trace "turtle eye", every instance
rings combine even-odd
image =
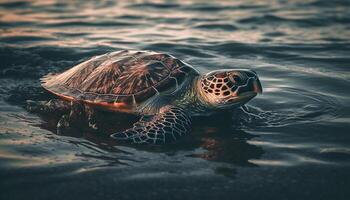
[[[229,74],[229,79],[236,85],[240,85],[244,84],[244,83],[246,80],[247,79],[245,75],[244,77],[244,74],[238,72],[234,72]]]

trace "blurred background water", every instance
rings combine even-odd
[[[231,199],[350,199],[350,193],[350,78],[350,1],[307,0],[235,1],[60,1],[56,0],[34,1],[6,1],[0,0],[0,199]],[[24,110],[25,100],[46,100],[50,98],[40,86],[39,78],[50,72],[60,72],[92,56],[122,49],[144,49],[170,53],[204,72],[222,68],[249,68],[258,72],[264,88],[264,94],[249,102],[246,109],[239,109],[231,116],[220,116],[195,120],[191,140],[167,146],[125,146],[110,140],[107,135],[82,132],[65,136],[56,135],[50,120]]]

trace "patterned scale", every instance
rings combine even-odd
[[[133,125],[133,127],[124,131],[112,134],[111,137],[117,140],[123,140],[129,142],[143,144],[162,144],[171,142],[176,140],[185,135],[190,131],[191,119],[189,115],[187,115],[186,111],[181,108],[177,107],[169,106],[164,106],[157,115],[152,116],[150,119],[146,120],[141,119],[141,120]]]

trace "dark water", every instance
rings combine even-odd
[[[164,2],[142,2],[80,1],[1,1],[0,6],[0,199],[307,199],[350,199],[350,69],[350,1],[305,0],[295,1],[221,1],[217,3],[168,1]],[[55,134],[49,119],[28,112],[23,108],[26,99],[45,100],[50,98],[40,87],[39,78],[47,73],[62,71],[91,56],[122,49],[146,49],[170,53],[203,71],[225,68],[250,68],[258,72],[264,88],[264,94],[251,101],[245,110],[237,110],[233,116],[217,116],[210,118],[196,119],[191,138],[175,145],[146,147],[121,145],[110,140],[107,135],[78,132],[74,135],[60,136]]]

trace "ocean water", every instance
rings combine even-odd
[[[0,1],[0,199],[227,199],[350,199],[350,1],[309,0],[233,1],[62,1],[55,0],[41,1],[14,1]],[[248,103],[245,109],[238,109],[231,115],[221,115],[195,119],[191,136],[185,141],[163,146],[144,146],[120,144],[110,139],[107,134],[78,131],[68,135],[55,135],[54,125],[56,118],[27,112],[25,108],[25,100],[46,100],[53,98],[41,88],[39,80],[44,74],[63,71],[92,56],[123,49],[145,49],[169,53],[190,64],[202,72],[223,68],[249,68],[258,72],[265,92]],[[109,123],[119,127],[125,126],[112,118]]]

